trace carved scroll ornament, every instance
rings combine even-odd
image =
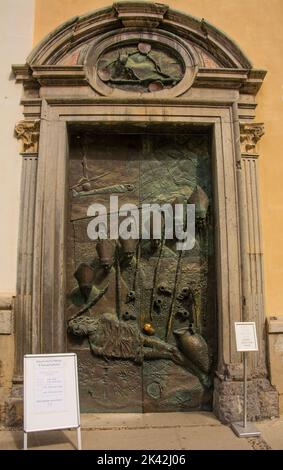
[[[21,121],[16,125],[15,130],[16,135],[18,140],[21,140],[22,144],[22,148],[21,152],[25,154],[26,153],[38,153],[39,134],[40,126],[40,120],[35,121]]]

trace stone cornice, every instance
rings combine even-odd
[[[32,77],[41,85],[64,85],[62,86],[86,84],[86,73],[84,67],[79,65],[73,66],[32,66]]]
[[[30,66],[26,65],[14,65],[13,70],[17,81],[31,87],[32,85],[36,87],[44,85],[57,85],[61,86],[76,85],[84,85],[88,84],[86,68],[82,65],[67,66],[57,65],[46,65]],[[254,95],[257,93],[267,72],[261,70],[227,69],[222,68],[214,69],[200,68],[197,73],[193,86],[202,87],[229,89],[233,89],[240,90],[240,92]]]

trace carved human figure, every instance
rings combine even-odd
[[[121,304],[122,300],[126,299],[128,293],[131,286],[123,276],[121,276],[120,270],[117,264],[118,260],[118,254],[116,244],[112,241],[108,239],[99,239],[96,244],[97,256],[87,263],[85,262],[79,264],[74,274],[78,284],[72,291],[69,297],[71,304],[68,309],[70,316],[79,315],[86,312],[92,312],[92,309],[95,305],[95,314],[101,314],[106,311],[113,313],[120,309],[116,304]],[[132,250],[128,253],[132,256]],[[113,304],[113,299],[117,300]],[[80,307],[79,311],[77,307]]]
[[[99,300],[107,291],[108,287],[108,282],[102,289],[98,289],[94,283],[95,277],[95,272],[93,268],[90,264],[86,263],[80,263],[74,275],[78,283],[78,287],[74,288],[72,292],[70,297],[73,304],[77,306],[82,306],[78,313],[79,314],[83,313],[87,311],[95,305]]]
[[[120,257],[119,255],[120,260],[120,264],[124,266],[128,266],[133,262],[135,262],[135,258],[138,242],[138,240],[133,238],[125,239],[121,237],[120,236],[119,244],[121,249],[120,250]]]
[[[87,336],[92,353],[107,360],[112,359],[121,359],[130,360],[140,365],[145,360],[167,359],[172,361],[176,364],[185,367],[198,377],[201,383],[208,388],[211,384],[208,375],[190,361],[177,347],[158,338],[147,336],[140,332],[136,326],[131,325],[127,322],[118,319],[115,314],[105,313],[99,316],[89,316],[83,315],[71,317],[68,322],[68,332],[78,336]]]
[[[118,319],[115,315],[109,313],[105,313],[96,317],[92,317],[84,315],[74,317],[68,320],[68,330],[73,334],[79,336],[88,336],[90,347],[93,353],[106,359],[127,359],[137,363],[142,363],[144,359],[168,359],[178,364],[183,364],[183,357],[178,348],[159,339],[150,337],[144,335],[134,326],[128,323]]]

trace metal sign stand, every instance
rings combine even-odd
[[[243,437],[260,436],[261,432],[251,423],[247,421],[247,365],[247,352],[243,352],[244,366],[244,391],[243,422],[232,423],[231,426],[232,429],[238,437]]]
[[[76,427],[77,435],[77,448],[78,450],[82,450],[81,432],[81,428],[80,425],[77,429]],[[24,431],[24,450],[28,450],[28,432]],[[69,427],[68,429],[70,429]]]

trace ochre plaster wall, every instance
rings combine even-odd
[[[256,121],[265,123],[266,132],[260,143],[260,179],[261,207],[266,295],[266,315],[283,315],[283,290],[282,286],[283,278],[283,188],[282,126],[283,116],[283,68],[282,55],[283,33],[283,0],[168,0],[163,2],[172,8],[177,9],[194,16],[205,19],[220,29],[237,43],[251,60],[255,68],[266,69],[268,73],[257,99],[258,103]],[[34,44],[38,43],[42,38],[56,27],[73,16],[85,14],[93,10],[111,5],[111,1],[99,0],[36,0],[35,18]]]

